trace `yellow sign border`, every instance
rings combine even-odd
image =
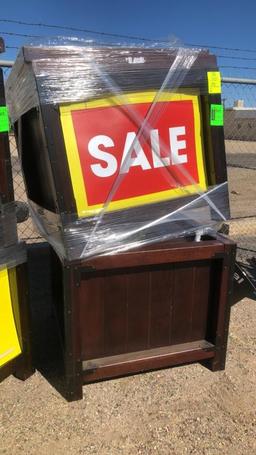
[[[104,204],[89,205],[87,199],[85,183],[83,177],[81,165],[71,113],[75,110],[91,109],[95,108],[125,105],[129,104],[146,103],[153,102],[158,92],[152,91],[146,92],[137,92],[84,102],[73,103],[60,106],[60,117],[67,157],[78,217],[80,218],[97,214],[103,208]],[[116,201],[110,201],[106,209],[108,212],[166,200],[200,192],[207,189],[206,177],[202,146],[201,123],[198,94],[193,91],[186,90],[186,93],[173,93],[165,91],[159,96],[157,96],[157,102],[164,101],[192,101],[194,113],[194,127],[198,177],[199,175],[199,183],[182,187]]]

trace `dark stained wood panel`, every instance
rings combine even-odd
[[[171,344],[177,344],[191,341],[191,316],[193,308],[195,279],[195,268],[189,263],[186,265],[180,265],[175,268],[174,275],[173,298],[174,303],[171,324]]]
[[[199,340],[206,336],[207,330],[207,324],[210,302],[211,297],[210,292],[210,283],[211,265],[210,261],[203,261],[200,263],[198,263],[194,270],[194,294],[192,311],[191,316],[191,331],[190,335],[193,340]]]
[[[127,350],[132,351],[146,349],[149,345],[149,332],[150,310],[150,291],[151,293],[150,272],[141,272],[127,274],[127,279],[126,283],[127,289],[127,306],[128,304],[127,313]]]
[[[82,358],[92,358],[96,356],[102,356],[104,353],[104,289],[102,285],[104,281],[100,276],[96,278],[92,277],[81,283],[79,291],[80,308],[79,329],[82,335]]]
[[[121,270],[90,274],[81,281],[80,299],[80,321],[82,338],[83,354],[83,359],[89,359],[160,347],[193,341],[206,338],[207,321],[209,309],[210,261],[198,261],[185,264],[168,264],[152,267],[132,268],[125,272]]]
[[[151,272],[151,298],[150,305],[151,303],[150,324],[150,347],[153,348],[170,344],[170,326],[173,304],[173,277],[174,275],[170,264],[169,267]]]
[[[105,356],[109,353],[114,353],[116,354],[125,352],[126,348],[127,338],[127,298],[126,300],[127,288],[126,283],[127,277],[123,274],[115,276],[108,276],[102,279],[103,288],[104,314],[104,336]]]

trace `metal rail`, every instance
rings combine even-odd
[[[234,83],[241,84],[256,85],[256,79],[239,78],[227,77],[222,77],[222,79],[221,79],[223,83]]]
[[[2,60],[0,60],[0,67],[5,67],[10,68],[14,65],[14,61]]]

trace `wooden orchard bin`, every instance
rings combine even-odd
[[[18,243],[17,235],[16,218],[12,177],[9,143],[8,131],[0,131],[0,245],[0,381],[11,374],[15,374],[19,379],[25,379],[31,375],[33,371],[31,364],[31,347],[29,325],[28,294],[26,259],[26,248],[25,243]],[[6,106],[5,98],[3,75],[2,69],[0,69],[0,107]]]
[[[149,108],[177,54],[174,50],[126,48],[84,48],[63,46],[29,47],[23,48],[8,80],[8,92],[28,196],[40,229],[52,245],[53,288],[57,319],[61,335],[65,367],[66,395],[69,400],[82,398],[82,383],[180,364],[200,361],[213,370],[224,369],[228,329],[231,285],[235,253],[235,244],[220,235],[215,238],[205,237],[197,243],[192,237],[164,242],[158,241],[150,245],[113,254],[96,256],[81,258],[85,244],[81,239],[88,234],[87,229],[92,227],[97,207],[102,207],[106,196],[89,194],[97,186],[93,182],[89,185],[78,142],[89,129],[98,126],[111,128],[111,110],[105,113],[104,108],[121,110],[127,104],[137,105],[139,114],[146,115],[141,104]],[[175,75],[180,81],[175,100],[193,108],[193,140],[197,173],[196,182],[202,191],[215,186],[223,189],[214,201],[224,216],[228,217],[229,211],[223,125],[212,122],[212,106],[221,105],[219,75],[215,57],[207,52],[201,52],[183,78],[179,69]],[[177,209],[180,199],[176,197],[155,199],[156,189],[152,200],[140,199],[138,204],[126,195],[124,203],[111,201],[101,226],[116,225],[121,231],[127,220],[146,221],[149,213],[154,213],[156,218]],[[118,86],[123,94],[116,99],[109,84],[95,71],[95,66],[104,67],[113,87]],[[74,131],[74,112],[88,127]],[[195,198],[193,187],[182,199],[184,206]],[[209,219],[217,221],[216,212],[208,207]],[[169,102],[170,93],[165,92],[159,102]],[[23,106],[18,110],[15,102],[22,94]],[[178,228],[188,230],[190,222],[182,221]],[[79,227],[77,236],[70,237],[71,227]],[[121,125],[117,122],[113,131],[117,134]],[[138,186],[134,180],[129,186],[136,190]],[[178,105],[168,103],[173,109]],[[73,87],[80,87],[76,93]]]
[[[225,365],[235,250],[234,243],[219,235],[216,240],[192,241],[176,241],[109,256],[103,256],[83,262],[62,262],[52,250],[52,256],[55,300],[58,318],[65,347],[64,353],[67,387],[67,399],[72,400],[82,398],[82,385],[98,380],[194,362],[200,362],[214,371],[225,369]]]

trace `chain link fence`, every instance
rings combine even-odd
[[[249,265],[255,260],[256,256],[256,81],[233,78],[223,78],[222,84],[223,96],[223,101],[225,108],[225,135],[226,153],[228,169],[228,176],[230,196],[231,216],[229,223],[230,236],[238,243],[238,259],[243,263]],[[10,133],[10,144],[12,160],[14,185],[16,200],[26,201],[26,194],[14,136]],[[42,240],[35,229],[30,218],[28,221],[19,225],[19,230],[20,238],[29,242],[33,242]],[[5,67],[5,75],[7,75],[10,69]]]
[[[15,138],[12,132],[9,135],[9,140],[11,156],[12,167],[13,179],[15,198],[16,201],[27,202],[27,198],[26,193],[19,157]],[[38,242],[43,240],[34,226],[30,216],[29,219],[22,223],[18,224],[18,234],[20,239],[25,241],[29,243]],[[3,67],[4,78],[6,79],[11,71],[11,67]]]
[[[20,161],[18,155],[16,143],[15,136],[11,133],[9,137],[10,148],[12,165],[13,181],[15,197],[15,201],[27,202],[27,198],[22,173]],[[40,236],[38,232],[35,228],[32,221],[31,216],[27,221],[18,224],[18,230],[19,238],[29,243],[41,241],[43,240]]]
[[[256,258],[256,80],[248,80],[233,78],[223,78],[222,90],[223,92],[223,101],[225,108],[225,136],[226,156],[228,168],[228,176],[230,197],[231,219],[229,223],[230,235],[238,244],[238,260],[246,265],[250,265]]]

